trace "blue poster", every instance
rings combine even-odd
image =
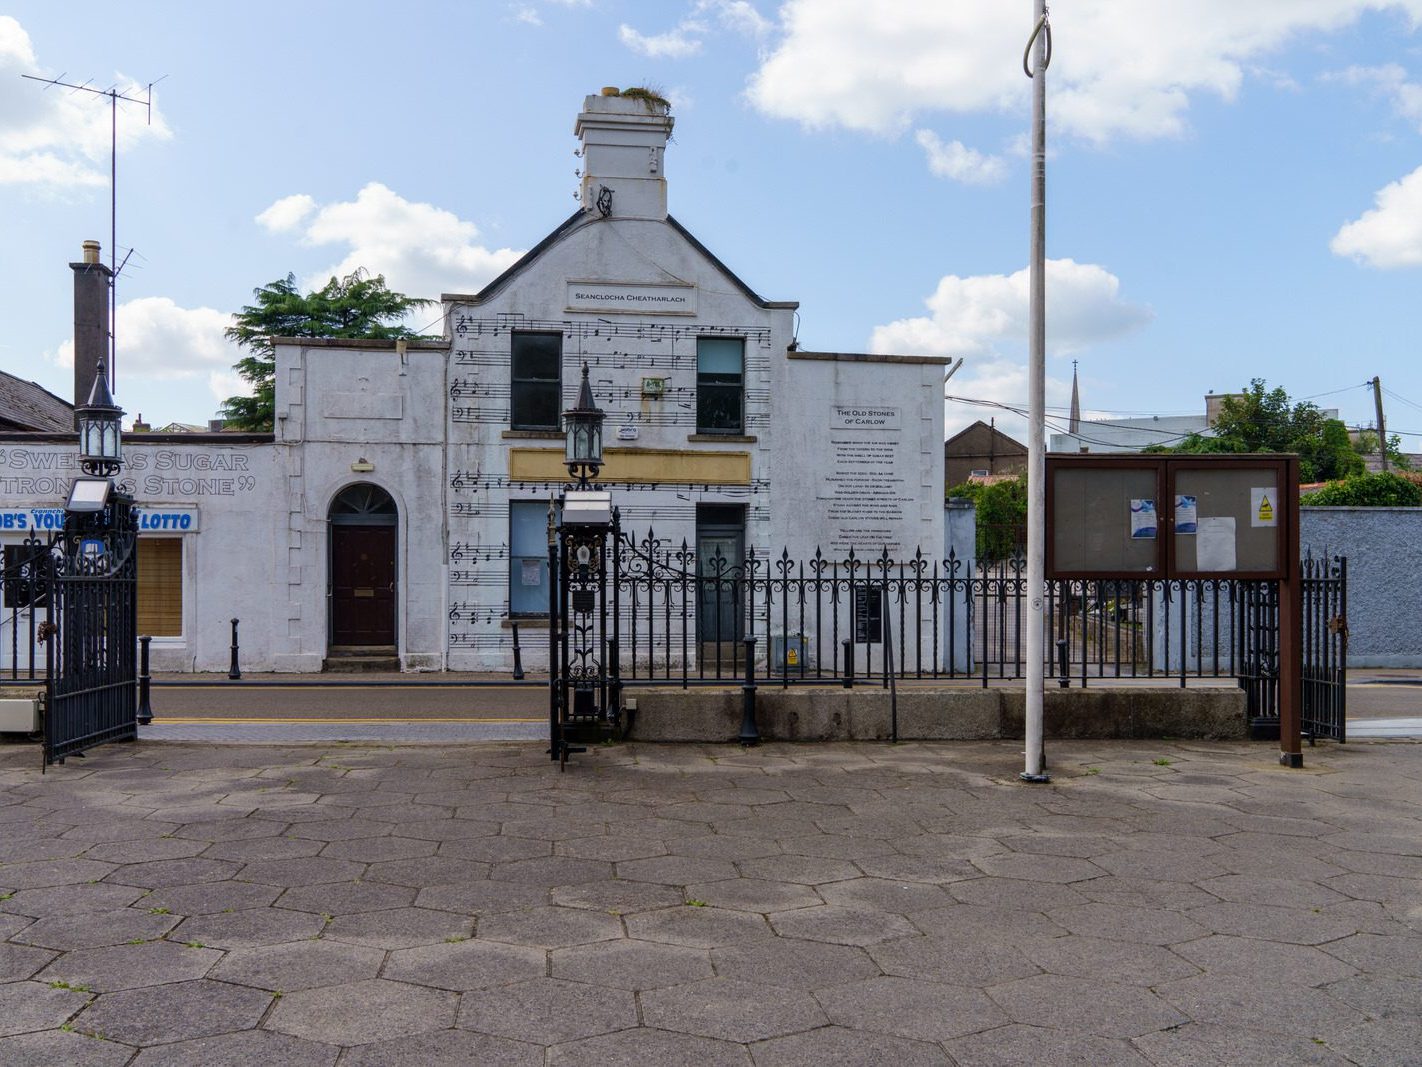
[[[1193,495],[1184,495],[1176,494],[1174,504],[1174,526],[1176,534],[1197,534],[1198,526],[1198,517],[1197,498]]]
[[[1131,539],[1155,539],[1157,528],[1156,508],[1154,499],[1140,499],[1132,498],[1131,503]]]

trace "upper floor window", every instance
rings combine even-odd
[[[744,340],[739,338],[703,337],[697,341],[697,432],[737,434],[744,432]]]
[[[558,430],[560,422],[561,379],[561,350],[562,334],[514,332],[511,338],[511,409],[510,424],[513,429]]]

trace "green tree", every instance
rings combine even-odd
[[[996,481],[990,484],[968,482],[949,488],[947,496],[971,499],[975,506],[977,550],[978,560],[994,561],[1012,557],[1025,541],[1027,514],[1027,486],[1025,474],[1015,478]]]
[[[1391,472],[1383,473],[1361,473],[1333,482],[1303,497],[1301,502],[1310,506],[1353,507],[1411,507],[1422,506],[1422,487],[1413,479],[1417,476],[1405,477]]]
[[[370,276],[362,269],[340,279],[333,277],[323,288],[302,295],[292,274],[254,290],[255,302],[234,315],[234,324],[225,330],[225,336],[248,352],[233,367],[253,387],[253,395],[228,397],[219,412],[228,425],[241,430],[270,431],[274,415],[275,337],[307,337],[396,339],[419,336],[400,323],[408,311],[429,304],[429,300],[413,298],[388,289],[382,275]]]
[[[1342,421],[1327,418],[1316,405],[1306,401],[1293,404],[1282,386],[1269,390],[1262,379],[1253,379],[1242,395],[1225,397],[1212,425],[1213,435],[1192,434],[1174,448],[1155,446],[1147,450],[1197,454],[1264,453],[1297,453],[1300,457],[1300,478],[1305,482],[1335,479],[1364,472],[1365,463],[1353,446]]]

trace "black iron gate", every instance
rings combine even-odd
[[[566,522],[556,525],[549,513],[550,634],[550,758],[565,766],[569,754],[585,751],[587,745],[616,735],[622,718],[618,644],[619,606],[615,591],[620,565],[621,539],[619,521],[614,512],[611,523],[578,524]]]
[[[44,739],[44,764],[63,763],[66,757],[107,742],[137,738],[136,686],[137,682],[137,520],[130,497],[115,492],[104,511],[67,514],[65,529],[52,542],[44,564],[49,572],[49,617],[44,627],[48,675]]]

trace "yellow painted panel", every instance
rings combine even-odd
[[[597,481],[605,483],[697,483],[721,485],[749,485],[751,478],[751,454],[745,451],[727,452],[611,448],[604,451],[604,466]],[[569,482],[562,449],[515,448],[509,450],[509,477],[512,482]]]

